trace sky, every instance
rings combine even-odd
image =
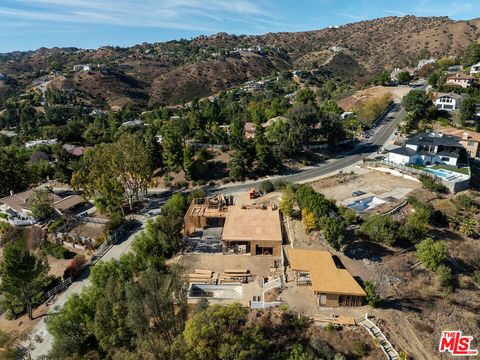
[[[423,16],[447,16],[455,20],[465,20],[480,17],[480,0],[288,0],[0,0],[0,53],[18,50],[32,50],[41,47],[76,47],[89,49],[107,45],[120,46],[129,46],[144,42],[158,42],[182,38],[190,39],[202,34],[208,35],[220,32],[239,34],[261,34],[269,32],[315,30],[329,26],[338,25],[381,17],[410,15]]]

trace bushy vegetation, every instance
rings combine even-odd
[[[442,194],[448,193],[449,191],[447,187],[437,180],[427,175],[422,174],[419,178],[422,184],[423,188],[424,188],[437,193]]]

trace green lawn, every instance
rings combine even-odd
[[[469,168],[467,167],[459,168],[451,166],[441,165],[436,165],[430,168],[435,169],[442,169],[467,175],[470,175]]]

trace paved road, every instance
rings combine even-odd
[[[46,328],[46,317],[43,317],[36,325],[30,334],[30,339],[22,343],[23,346],[30,350],[29,353],[30,357],[35,360],[47,355],[51,349],[53,342],[53,338]],[[58,297],[50,307],[51,308],[50,312],[55,312],[56,310],[64,305],[68,298],[75,294],[81,293],[84,288],[90,286],[89,273],[89,269],[88,269],[62,293]],[[118,259],[122,255],[130,250],[133,240],[139,231],[143,228],[143,223],[142,226],[138,226],[132,229],[102,257],[102,261],[107,261],[113,259]],[[41,338],[40,342],[34,341]],[[28,359],[27,355],[24,359]]]
[[[279,180],[296,183],[302,183],[312,181],[328,174],[334,173],[343,169],[351,166],[361,161],[374,153],[384,145],[394,133],[399,123],[405,119],[406,115],[406,111],[397,103],[391,110],[380,119],[369,142],[360,143],[352,150],[341,154],[336,158],[314,168],[289,175],[272,177],[267,178],[271,180]],[[221,187],[217,187],[211,190],[212,193],[216,193],[233,194],[247,191],[251,188],[259,185],[264,179],[249,181],[243,183],[227,185]]]

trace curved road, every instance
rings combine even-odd
[[[389,139],[394,133],[399,123],[403,121],[407,114],[400,104],[394,104],[391,109],[378,120],[376,125],[373,130],[373,134],[368,142],[364,142],[359,144],[353,149],[347,152],[342,153],[335,159],[330,160],[320,166],[293,174],[273,177],[239,183],[212,188],[209,192],[214,193],[233,194],[247,191],[251,188],[257,186],[262,182],[266,180],[280,180],[295,183],[302,183],[312,181],[318,178],[341,170],[357,163],[368,157],[386,144]]]

